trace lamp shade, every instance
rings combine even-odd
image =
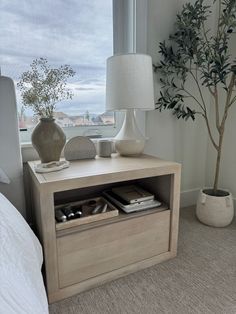
[[[151,110],[155,109],[154,102],[153,75],[152,64],[152,60],[149,55],[139,54],[126,54],[122,55],[116,55],[108,58],[107,63],[106,90],[106,109],[111,111],[132,109]]]

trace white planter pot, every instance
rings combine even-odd
[[[197,203],[196,211],[196,215],[199,220],[203,223],[210,226],[217,227],[224,227],[228,225],[232,222],[234,215],[234,209],[232,195],[231,193],[220,190],[226,195],[220,196],[213,196],[208,194],[206,189],[200,191]]]

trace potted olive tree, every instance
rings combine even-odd
[[[21,92],[23,105],[32,109],[35,115],[39,118],[39,122],[33,131],[31,139],[34,147],[38,153],[42,163],[47,163],[53,161],[59,161],[61,153],[66,141],[66,137],[60,126],[55,123],[54,114],[56,106],[56,103],[66,99],[71,99],[73,95],[70,89],[67,88],[67,82],[68,78],[73,77],[75,73],[69,65],[63,65],[58,68],[51,68],[48,63],[47,59],[43,58],[35,59],[30,66],[31,70],[24,72],[21,77],[17,85]]]
[[[205,122],[207,131],[211,142],[216,152],[216,156],[215,177],[212,189],[205,189],[201,191],[197,205],[197,215],[200,221],[206,224],[214,226],[226,226],[231,222],[234,214],[232,196],[229,192],[219,189],[218,184],[224,134],[227,118],[232,108],[236,101],[235,84],[236,86],[236,62],[231,56],[229,52],[229,43],[236,24],[236,0],[212,0],[212,6],[206,5],[204,0],[197,0],[194,4],[188,3],[183,6],[182,10],[177,16],[174,33],[170,35],[168,42],[160,42],[160,48],[161,60],[159,64],[154,65],[154,70],[160,74],[160,81],[162,85],[162,89],[157,104],[157,109],[161,110],[166,109],[170,109],[177,118],[186,120],[190,119],[194,120],[196,116],[200,116]],[[215,31],[210,30],[207,26],[208,19],[212,16],[212,9],[216,9],[217,13],[217,26]],[[210,102],[214,105],[215,115],[214,113],[215,120],[214,124],[210,123],[209,116],[209,112]],[[188,88],[188,83],[190,79],[194,87],[194,92]],[[211,96],[212,100],[210,101],[210,97],[205,97],[206,93]]]

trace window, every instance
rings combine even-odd
[[[16,83],[22,72],[28,70],[33,58],[46,57],[52,65],[70,64],[77,74],[70,82],[70,86],[73,90],[75,95],[73,100],[58,104],[56,117],[59,124],[64,126],[67,138],[78,135],[88,135],[110,137],[116,134],[122,123],[123,116],[120,112],[113,115],[105,113],[105,75],[106,59],[113,54],[113,41],[114,43],[114,53],[120,53],[135,52],[146,53],[147,8],[148,0],[25,0],[21,0],[19,5],[19,0],[0,0],[0,63],[2,74],[11,77]],[[20,95],[16,89],[20,127],[27,126],[27,131],[20,132],[22,142],[29,142],[34,123],[31,111],[22,110]],[[145,130],[145,118],[141,115],[140,124],[142,129]],[[73,125],[80,123],[79,127]]]
[[[34,58],[46,57],[51,65],[59,66],[63,64],[70,64],[77,74],[69,81],[69,87],[73,90],[74,96],[72,100],[68,100],[57,104],[57,111],[55,115],[58,124],[65,128],[68,137],[78,134],[97,135],[103,134],[105,136],[113,135],[118,131],[114,131],[114,113],[105,113],[105,81],[106,59],[113,54],[113,33],[112,0],[24,0],[20,1],[16,0],[0,0],[0,62],[2,70],[2,75],[10,76],[16,82],[24,71],[28,70]],[[36,122],[31,110],[22,108],[20,92],[16,89],[20,128],[28,130],[20,133],[23,141],[29,141],[30,133]]]

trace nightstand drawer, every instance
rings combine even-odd
[[[165,211],[153,213],[139,217],[104,225],[91,229],[80,231],[57,238],[58,263],[59,279],[59,286],[62,288],[117,269],[142,260],[147,259],[162,253],[169,251],[170,209]]]

